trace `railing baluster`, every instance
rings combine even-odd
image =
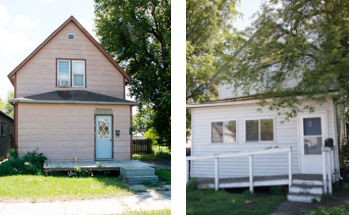
[[[219,159],[217,156],[215,159],[215,191],[218,191],[219,187]]]
[[[332,166],[331,166],[332,164],[331,159],[332,161],[331,156],[331,151],[328,151],[327,154],[329,155],[327,155],[329,163],[328,174],[328,186],[329,194],[333,195],[332,194],[332,179],[331,172]]]
[[[326,171],[326,156],[325,152],[326,153],[324,149],[324,147],[322,148],[322,152],[323,168],[323,182],[324,194],[327,194],[327,186]]]
[[[189,174],[190,176],[189,167],[189,160],[187,160],[186,163],[186,185],[189,181]]]
[[[289,153],[288,151],[289,166],[289,188],[291,188],[292,184],[292,149],[291,147]]]
[[[253,156],[251,153],[249,156],[249,178],[250,188],[250,192],[252,193],[254,192],[253,181]]]

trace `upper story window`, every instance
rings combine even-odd
[[[272,78],[274,74],[273,72],[267,72],[266,75],[266,84],[267,86],[271,86],[276,83],[274,79],[273,81]]]
[[[85,75],[86,77],[85,65],[85,61],[83,60],[58,60],[57,63],[57,86],[60,87],[84,87],[86,86],[85,79],[86,81]]]
[[[214,143],[218,142],[223,143],[221,142],[228,143],[235,143],[236,141],[236,120],[232,120],[230,121],[222,121],[212,122],[211,127],[212,131],[211,129],[212,142]]]
[[[68,33],[68,40],[75,40],[75,34],[73,33]]]
[[[268,119],[245,120],[246,136],[246,142],[259,142],[274,141],[274,120],[275,119],[272,118]]]
[[[6,134],[6,124],[1,123],[0,128],[0,136],[5,136]]]

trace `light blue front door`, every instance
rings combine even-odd
[[[111,159],[112,157],[112,130],[113,132],[112,125],[112,120],[111,116],[96,116],[96,129],[95,133],[96,143],[96,159]]]

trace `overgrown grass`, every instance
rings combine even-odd
[[[272,213],[277,207],[280,203],[286,200],[285,196],[255,197],[254,195],[250,195],[248,191],[240,194],[229,193],[223,190],[218,191],[210,190],[205,190],[187,189],[186,198],[186,211],[187,215],[217,214],[242,214],[246,215],[251,214],[259,214],[263,215]]]
[[[156,153],[162,152],[169,153],[170,152],[168,148],[169,147],[163,146],[153,145],[152,148],[153,152]]]
[[[121,181],[113,177],[82,178],[55,177],[51,176],[47,177],[43,176],[25,175],[18,175],[16,176],[10,176],[0,177],[0,201],[25,201],[36,202],[60,200],[85,199],[101,198],[106,197],[120,197],[132,195],[132,192],[128,190],[126,185]]]
[[[306,212],[306,215],[330,215],[328,214],[335,215],[349,215],[349,204],[346,204],[345,207],[339,207],[321,208],[317,208],[310,210]]]
[[[155,169],[155,174],[158,175],[159,178],[166,182],[166,184],[171,184],[171,170],[163,169],[157,169],[156,171]]]
[[[170,215],[171,213],[171,209],[162,209],[164,210],[160,210],[146,211],[130,211],[120,214],[121,215]]]

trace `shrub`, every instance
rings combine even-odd
[[[25,154],[23,158],[23,159],[17,157],[17,154],[15,149],[11,149],[10,154],[10,158],[5,162],[1,163],[0,168],[0,176],[12,175],[25,174],[40,174],[43,170],[43,164],[46,159],[47,161],[47,159],[42,153],[38,154],[37,155],[37,150],[32,151],[34,152],[27,152],[26,156]]]
[[[286,195],[286,192],[281,188],[283,187],[273,187],[273,185],[270,189],[270,193],[273,195]]]
[[[43,165],[45,161],[47,158],[41,153],[37,154],[37,150],[39,149],[37,149],[31,152],[28,151],[23,157],[24,161],[27,162],[32,169],[33,171],[38,172],[42,172],[43,170]]]

